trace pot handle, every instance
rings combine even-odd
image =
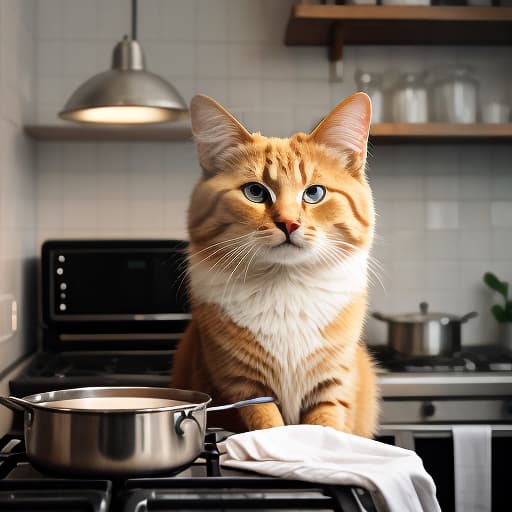
[[[0,404],[1,404],[15,412],[21,412],[30,411],[33,409],[31,405],[28,401],[21,399],[17,397],[10,396],[10,397],[0,397]]]
[[[459,319],[460,323],[464,323],[473,318],[479,315],[478,314],[478,313],[474,311],[464,315]]]
[[[207,412],[212,412],[238,408],[258,404],[276,402],[275,398],[271,397],[259,397],[256,398],[245,400],[230,404],[218,406],[210,407],[206,408]]]
[[[372,312],[371,315],[372,316],[377,319],[385,322],[389,321],[388,317],[387,317],[381,313],[377,312]]]
[[[189,421],[189,420],[195,423],[195,424],[201,433],[201,427],[198,421],[193,415],[185,413],[186,412],[181,412],[181,413],[178,417],[175,423],[175,430],[178,435],[182,436],[186,433],[185,432],[182,427],[183,422],[185,421]]]

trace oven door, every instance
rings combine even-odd
[[[182,333],[190,319],[190,309],[187,295],[186,268],[186,256],[187,242],[178,240],[54,240],[43,243],[41,264],[42,290],[43,349],[56,351],[77,350],[102,350],[166,348],[170,345],[168,333]]]
[[[431,425],[409,424],[398,425],[388,424],[381,427],[378,438],[382,442],[414,450],[422,458],[425,469],[433,477],[437,490],[437,495],[441,508],[444,512],[465,510],[464,502],[468,494],[480,492],[475,499],[484,505],[477,510],[510,510],[510,462],[512,458],[512,424],[495,424],[491,425],[471,424],[445,424]],[[478,458],[475,464],[467,464],[474,460]],[[486,430],[490,434],[486,440]],[[472,486],[472,482],[476,482],[476,486]],[[467,426],[473,428],[463,429]]]

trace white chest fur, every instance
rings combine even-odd
[[[317,268],[306,270],[294,267],[276,266],[267,272],[228,281],[229,274],[208,272],[208,268],[197,265],[190,276],[193,295],[202,302],[216,304],[224,310],[234,323],[249,330],[261,346],[272,355],[281,367],[279,383],[274,383],[274,389],[280,402],[284,418],[287,423],[297,423],[299,419],[300,400],[310,387],[301,376],[301,361],[325,344],[321,332],[351,300],[354,295],[365,289],[367,254],[357,253],[336,266],[322,269]]]

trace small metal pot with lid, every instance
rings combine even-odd
[[[428,303],[422,301],[419,312],[403,314],[385,315],[377,312],[371,313],[374,318],[387,322],[388,326],[388,346],[402,354],[412,356],[426,356],[451,355],[461,349],[461,325],[470,319],[478,316],[475,311],[462,316],[444,313],[428,311]]]

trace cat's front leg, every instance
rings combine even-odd
[[[333,402],[327,401],[316,404],[303,414],[301,418],[301,424],[312,424],[331,427],[344,432],[351,433],[351,427],[349,424],[349,419],[347,413],[347,407],[339,401]]]
[[[284,425],[284,421],[280,412],[276,404],[274,403],[265,403],[241,408],[238,410],[241,418],[246,427],[249,431],[270,428]]]

